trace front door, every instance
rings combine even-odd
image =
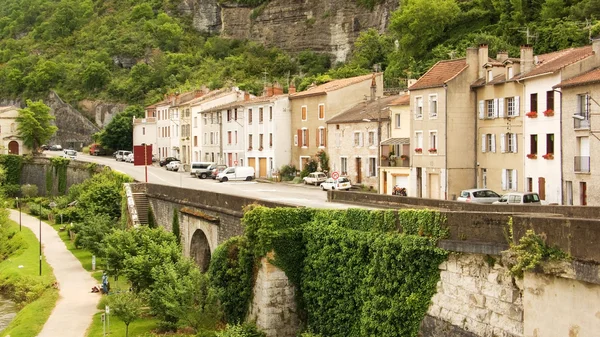
[[[584,206],[587,205],[587,186],[586,182],[580,182],[580,205]]]
[[[566,201],[566,205],[573,205],[573,186],[572,181],[566,181],[566,196],[567,200]]]
[[[259,177],[265,178],[266,176],[267,178],[267,162],[266,158],[259,158]]]
[[[541,200],[546,200],[545,191],[545,178],[543,177],[539,177],[538,180],[538,188],[539,192],[538,193]]]
[[[255,168],[256,160],[256,158],[252,157],[254,158],[248,158],[248,166],[253,167]]]
[[[19,146],[18,142],[14,141],[10,141],[8,146],[9,150],[9,154],[18,155],[19,155]]]
[[[429,197],[432,199],[440,199],[440,178],[439,174],[430,174],[429,173],[428,178],[429,185],[428,183],[429,189]]]
[[[417,180],[417,197],[420,198],[422,197],[422,168],[418,167],[416,170]]]
[[[362,166],[362,162],[360,157],[357,157],[356,160],[356,165],[357,179],[356,183],[358,184],[362,183],[362,174],[361,170]]]
[[[387,193],[388,187],[387,189],[388,179],[388,173],[386,172],[384,172],[382,176],[383,178],[383,194],[389,194]]]
[[[233,166],[233,158],[232,153],[228,153],[228,160],[227,165],[229,166]]]

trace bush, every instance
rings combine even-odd
[[[89,154],[90,149],[88,148],[90,147],[85,146],[87,147],[83,147],[82,149],[82,153],[87,154]]]
[[[28,198],[32,198],[37,196],[38,194],[38,186],[36,185],[26,184],[21,187],[21,192],[24,197]]]
[[[17,184],[7,184],[2,186],[2,191],[5,196],[10,198],[14,198],[20,196],[21,189],[21,185]]]
[[[255,324],[247,323],[243,323],[245,324],[228,325],[224,331],[217,332],[216,336],[219,337],[266,337],[266,334],[258,329]]]
[[[297,170],[295,166],[291,165],[285,165],[281,167],[280,172],[281,180],[284,181],[289,181],[293,180],[296,176],[298,170]]]

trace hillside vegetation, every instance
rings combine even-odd
[[[501,49],[508,50],[512,56],[517,56],[519,45],[528,43],[526,28],[537,54],[588,43],[588,37],[599,31],[595,20],[600,14],[600,0],[402,0],[400,8],[392,14],[388,31],[382,35],[373,30],[362,32],[355,45],[354,53],[347,63],[332,65],[329,57],[308,51],[291,56],[276,48],[268,48],[249,41],[238,41],[200,34],[192,28],[190,18],[178,15],[176,8],[180,0],[4,0],[0,10],[0,97],[40,98],[52,88],[70,102],[88,98],[130,103],[152,103],[168,92],[183,91],[205,85],[214,89],[231,83],[255,93],[261,92],[263,81],[279,81],[284,84],[293,79],[300,90],[312,82],[322,83],[333,78],[352,76],[371,71],[373,64],[379,63],[385,71],[387,86],[401,86],[403,78],[416,78],[437,60],[464,55],[467,46],[488,43],[492,54]],[[356,0],[366,9],[377,4],[380,0]],[[264,1],[234,0],[249,5],[265,5]]]

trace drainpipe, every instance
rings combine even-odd
[[[560,192],[560,204],[565,204],[564,187],[565,181],[564,183],[563,165],[564,161],[563,154],[564,145],[563,134],[562,104],[563,98],[561,90],[553,89],[553,91],[559,93],[560,97],[559,106],[560,111],[559,118],[560,132],[559,130],[560,140],[560,152],[559,154],[561,159],[560,162],[560,175],[561,179]]]
[[[527,182],[525,174],[525,162],[526,162],[525,158],[527,149],[526,150],[525,144],[526,126],[524,112],[522,115],[519,111],[519,115],[522,119],[522,142],[523,160],[522,175],[523,179],[522,181],[523,191],[527,192],[526,188],[528,188]],[[520,103],[519,108],[523,107],[523,111],[525,111],[524,107],[526,103],[526,85],[524,81],[522,84],[520,79],[517,79],[516,82],[523,85],[522,99],[522,103]]]
[[[444,151],[445,155],[444,154],[445,166],[445,200],[448,200],[448,87],[446,83],[443,85],[445,92],[445,147]]]
[[[483,188],[483,186],[479,186],[478,183],[479,173],[478,156],[478,152],[479,154],[477,143],[479,136],[478,132],[479,128],[478,124],[479,116],[479,110],[478,112],[479,106],[478,99],[477,90],[470,89],[475,92],[474,98],[475,114],[476,112],[475,122],[475,126],[474,135],[475,133],[474,142],[475,155],[474,158],[474,166],[473,166],[475,171],[474,182],[474,186],[478,188]]]

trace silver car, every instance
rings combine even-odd
[[[470,189],[461,191],[460,195],[457,199],[457,201],[475,203],[487,204],[491,204],[499,200],[500,200],[501,196],[493,191],[488,189]]]

